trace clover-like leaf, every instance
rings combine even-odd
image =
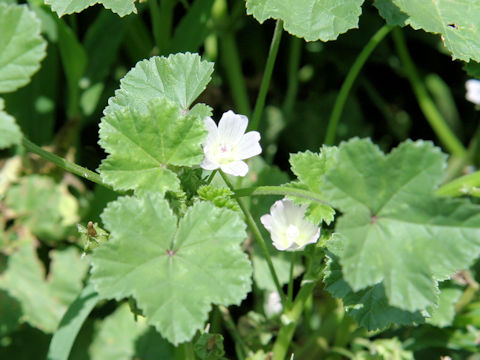
[[[246,254],[242,252],[240,244],[246,237],[245,226],[239,214],[227,209],[221,209],[208,202],[199,202],[187,210],[185,216],[179,221],[169,208],[167,201],[157,194],[149,194],[143,198],[123,197],[109,204],[102,215],[103,222],[111,233],[109,241],[94,251],[92,258],[92,279],[101,297],[120,299],[132,296],[136,299],[138,308],[142,310],[149,324],[154,325],[164,338],[175,344],[189,340],[204,324],[212,303],[226,305],[239,304],[250,290],[251,284],[251,266]]]
[[[89,7],[99,3],[103,5],[107,9],[111,9],[115,13],[122,17],[131,13],[135,13],[137,12],[136,8],[134,4],[134,0],[45,0],[46,4],[51,6],[52,10],[56,12],[60,18],[61,17],[67,14],[78,13]]]
[[[28,227],[36,236],[48,242],[63,240],[68,233],[69,229],[78,221],[78,203],[75,197],[70,194],[65,186],[56,184],[50,177],[38,175],[32,175],[27,177],[23,177],[18,184],[11,185],[6,194],[6,204],[12,216],[17,219],[21,219],[22,223]]]
[[[183,115],[179,107],[174,103],[165,99],[157,99],[149,102],[147,112],[140,112],[132,108],[121,109],[102,118],[99,131],[100,139],[99,144],[110,154],[100,165],[99,170],[103,180],[118,190],[132,189],[137,192],[152,191],[163,193],[167,190],[178,191],[180,182],[175,173],[168,169],[168,165],[183,166],[190,166],[200,164],[204,156],[201,146],[207,134],[203,120],[204,116]]]
[[[320,40],[324,41],[335,40],[339,34],[343,33],[353,28],[357,27],[359,17],[361,14],[361,7],[364,0],[304,0],[300,1],[296,0],[247,0],[247,13],[254,16],[261,23],[270,18],[283,20],[285,30],[298,37],[302,37],[309,41]]]
[[[432,194],[443,178],[446,156],[430,143],[421,141],[416,142],[406,141],[386,156],[368,140],[355,139],[341,145],[336,163],[325,176],[324,194],[332,205],[340,210],[344,215],[338,219],[336,230],[344,236],[345,246],[344,253],[340,258],[344,278],[355,292],[382,282],[390,305],[409,311],[422,310],[438,302],[437,281],[446,279],[460,269],[467,268],[480,253],[480,206],[471,204],[468,200],[440,198]]]
[[[46,41],[40,36],[41,24],[34,12],[30,11],[26,5],[7,5],[0,2],[0,32],[1,36],[0,47],[0,93],[4,93],[13,91],[25,85],[29,82],[31,77],[40,67],[41,60],[45,57]]]
[[[356,292],[352,290],[351,286],[344,280],[341,266],[339,260],[343,256],[345,242],[343,238],[340,234],[334,234],[334,236],[326,242],[328,250],[326,255],[327,263],[324,272],[324,277],[325,289],[334,296],[342,299],[346,312],[356,320],[359,325],[371,330],[384,329],[392,324],[405,325],[419,324],[424,322],[424,317],[420,311],[411,312],[389,305],[384,286],[380,283],[362,290]]]
[[[145,111],[149,100],[156,98],[165,98],[176,103],[183,110],[187,110],[189,107],[205,88],[210,80],[213,69],[213,63],[201,60],[199,54],[184,53],[186,54],[173,54],[167,57],[159,57],[157,56],[141,61],[122,78],[119,89],[115,92],[115,96],[109,99],[109,104],[105,109],[103,113],[107,115],[120,108],[131,106],[140,111]]]
[[[480,27],[478,21],[480,14],[480,3],[475,1],[428,0],[416,1],[418,0],[392,0],[398,7],[401,11],[410,17],[404,21],[415,29],[423,29],[428,32],[436,33],[441,35],[442,40],[447,48],[452,53],[453,59],[457,58],[468,62],[471,58],[476,61],[480,61]]]
[[[286,185],[288,186],[302,188],[306,189],[321,195],[323,190],[324,182],[322,179],[331,166],[335,164],[337,149],[336,147],[329,147],[323,146],[320,154],[316,154],[309,151],[302,153],[292,154],[289,159],[293,173],[298,177],[301,183],[292,183]],[[310,220],[317,224],[323,221],[327,224],[334,220],[335,211],[332,207],[326,204],[315,203],[298,198],[291,197],[296,203],[308,203],[307,216]]]
[[[0,97],[0,149],[6,148],[10,146],[15,145],[20,143],[22,139],[22,133],[20,129],[16,123],[14,118],[4,111],[4,101]]]
[[[73,247],[60,251],[51,251],[52,262],[47,280],[45,276],[46,271],[37,256],[31,240],[20,245],[18,250],[9,257],[7,268],[0,278],[0,287],[6,290],[17,299],[21,306],[23,314],[22,318],[29,323],[47,333],[55,331],[64,313],[83,287],[82,280],[88,267],[88,263],[81,260],[77,251]]]

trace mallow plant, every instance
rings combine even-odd
[[[480,332],[480,231],[478,131],[472,103],[479,104],[480,52],[480,4],[476,1],[423,0],[331,0],[185,0],[111,1],[55,0],[18,2],[0,1],[0,168],[0,353],[2,358],[93,359],[478,359]],[[410,55],[405,34],[437,57],[463,77],[453,93],[441,77],[422,73],[415,65],[422,57]],[[369,60],[398,81],[387,89],[399,87],[415,110],[399,111],[384,92],[372,85],[364,65]],[[362,101],[380,121],[369,123],[360,114]],[[355,53],[345,66],[344,48],[331,47],[336,39]],[[329,90],[329,67],[344,80]],[[260,65],[259,75],[248,79],[251,64]],[[421,140],[415,127],[424,129],[425,140]],[[265,44],[265,33],[273,38]]]

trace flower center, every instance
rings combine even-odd
[[[217,161],[220,163],[229,162],[233,160],[233,153],[232,148],[233,147],[228,144],[222,143],[220,143],[217,149],[216,154]]]
[[[287,241],[291,243],[296,241],[298,238],[300,234],[300,232],[298,228],[294,225],[291,224],[287,227],[286,234]]]

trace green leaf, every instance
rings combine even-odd
[[[480,61],[480,28],[478,25],[478,19],[480,16],[480,3],[473,1],[428,0],[416,1],[418,0],[392,0],[399,8],[399,9],[410,17],[405,21],[415,29],[422,29],[428,32],[440,34],[443,42],[447,49],[451,52],[454,59],[460,59],[468,62],[471,58],[476,61]]]
[[[214,0],[195,0],[189,9],[187,14],[183,17],[178,25],[175,29],[175,32],[171,41],[171,47],[170,52],[174,53],[186,51],[197,51],[203,43],[206,37],[211,30],[208,25],[208,23],[211,19],[212,8],[214,4]]]
[[[247,0],[247,14],[252,15],[261,23],[270,18],[283,20],[285,30],[298,37],[302,37],[308,41],[323,40],[321,41],[335,40],[340,34],[357,27],[359,17],[361,14],[361,7],[364,0],[253,0]]]
[[[8,190],[6,196],[6,204],[14,217],[19,219],[38,237],[48,242],[63,240],[71,226],[78,221],[78,203],[75,197],[72,196],[64,185],[57,185],[50,177],[37,175],[32,175],[27,177],[22,178],[19,183],[11,186]]]
[[[93,360],[119,360],[142,359],[147,358],[138,356],[136,349],[136,343],[142,335],[147,335],[149,328],[144,319],[141,318],[136,321],[127,304],[123,304],[112,314],[103,321],[96,336],[89,349],[90,358]],[[153,352],[157,351],[157,355],[156,359],[168,359],[173,357],[173,348],[157,333],[155,338],[154,349],[150,349],[149,352]]]
[[[8,292],[4,290],[0,290],[0,336],[3,337],[16,329],[20,323],[20,320],[22,315],[21,306],[17,299],[8,294]]]
[[[58,44],[63,67],[66,79],[67,79],[69,96],[68,94],[68,111],[72,117],[73,116],[78,115],[78,99],[80,90],[79,86],[80,80],[84,74],[87,64],[87,56],[85,50],[79,41],[74,31],[62,20],[58,18],[57,22],[58,32]]]
[[[175,173],[168,169],[167,165],[184,166],[190,166],[200,164],[204,156],[201,146],[207,134],[202,117],[189,114],[183,115],[179,107],[165,99],[155,99],[148,104],[148,110],[142,113],[130,108],[110,113],[102,119],[99,132],[100,138],[99,143],[109,155],[100,165],[99,170],[102,180],[111,185],[117,190],[125,190],[132,189],[137,192],[150,191],[163,193],[167,190],[176,191],[180,189],[180,182]]]
[[[322,195],[323,188],[325,183],[323,177],[335,162],[337,151],[337,147],[329,147],[323,146],[320,154],[316,154],[309,151],[303,153],[291,154],[289,161],[293,172],[300,181],[300,184],[292,183],[286,186],[300,187]],[[314,203],[298,198],[290,197],[297,203],[309,204],[307,211],[307,217],[317,225],[323,221],[328,225],[334,220],[335,211],[331,206],[324,204]]]
[[[439,327],[446,327],[452,325],[453,321],[455,317],[455,306],[458,301],[463,293],[462,289],[461,287],[450,282],[446,282],[441,284],[440,289],[439,302],[438,307],[430,310],[432,317],[426,319],[426,322],[432,325]]]
[[[0,98],[0,149],[6,148],[11,146],[20,144],[22,140],[22,133],[20,129],[16,123],[14,118],[4,111],[4,102],[2,98]]]
[[[477,79],[480,79],[480,62],[470,61],[463,66],[463,68],[467,73],[470,76]]]
[[[109,99],[109,105],[104,109],[104,114],[108,115],[120,108],[128,106],[132,106],[140,111],[146,111],[148,101],[155,98],[165,98],[178,104],[182,110],[187,110],[189,107],[205,88],[210,80],[213,69],[213,63],[201,60],[200,56],[196,54],[184,53],[186,54],[173,54],[167,57],[153,57],[149,59],[138,62],[134,68],[129,71],[121,81],[120,89],[115,92],[115,96]]]
[[[338,220],[336,230],[344,236],[345,252],[340,259],[344,277],[355,292],[382,282],[390,305],[409,311],[421,310],[438,302],[437,282],[448,278],[458,270],[468,267],[480,253],[480,207],[464,200],[435,197],[433,193],[444,177],[446,156],[430,143],[406,141],[386,156],[368,140],[353,139],[339,148],[336,165],[332,167],[325,177],[324,193],[330,203],[344,214]]]
[[[51,257],[52,261],[48,278],[45,279],[45,270],[43,265],[37,257],[32,240],[21,245],[18,250],[9,257],[7,268],[0,279],[0,287],[6,290],[20,302],[23,313],[23,319],[32,325],[47,333],[54,332],[68,307],[82,289],[82,281],[88,266],[87,262],[80,260],[80,256],[73,247],[62,251],[51,251]]]
[[[45,4],[50,5],[53,11],[57,13],[60,18],[64,15],[81,12],[85,9],[98,3],[102,4],[105,8],[111,10],[115,13],[122,17],[131,13],[136,13],[137,12],[136,8],[134,4],[134,0],[45,0]]]
[[[0,3],[0,32],[1,36],[0,47],[0,93],[11,92],[25,85],[29,82],[31,77],[40,67],[40,63],[45,55],[46,43],[40,35],[41,25],[34,12],[30,11],[26,5],[8,5]]]
[[[375,0],[374,5],[379,11],[379,14],[386,20],[389,25],[396,26],[405,26],[408,19],[408,15],[404,13],[399,9],[397,5],[392,2],[392,0]]]
[[[71,305],[63,317],[56,332],[51,340],[47,357],[48,360],[59,360],[68,359],[73,345],[78,334],[88,316],[98,302],[98,296],[94,289],[92,284],[88,284]]]
[[[53,141],[54,128],[57,112],[57,106],[56,101],[60,84],[59,78],[60,70],[58,50],[56,46],[50,46],[46,56],[39,71],[32,77],[32,81],[26,86],[14,92],[10,93],[4,95],[6,111],[15,118],[24,135],[31,141],[40,145],[49,144]]]
[[[413,312],[406,311],[390,305],[386,296],[384,287],[381,283],[356,292],[352,290],[351,286],[344,280],[342,269],[339,260],[344,254],[345,239],[340,234],[335,234],[327,243],[328,250],[326,256],[327,260],[327,264],[324,271],[324,276],[325,289],[334,296],[342,299],[346,312],[356,320],[359,325],[371,330],[384,329],[392,324],[403,325],[410,325],[424,322],[424,317],[419,311]]]
[[[170,209],[167,202],[157,194],[149,194],[143,198],[123,197],[108,205],[102,216],[105,226],[111,233],[109,241],[94,251],[92,258],[92,279],[101,297],[120,299],[132,296],[136,299],[138,308],[142,310],[149,324],[154,325],[161,335],[174,344],[189,340],[204,324],[212,303],[226,305],[239,304],[250,290],[251,284],[251,265],[246,255],[241,251],[240,244],[246,237],[245,225],[238,214],[230,210],[217,208],[212,203],[200,202],[189,208],[184,217],[178,221]]]

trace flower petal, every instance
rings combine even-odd
[[[221,169],[222,171],[231,175],[238,176],[245,176],[248,172],[248,165],[243,161],[235,161],[230,163],[221,165]]]
[[[261,153],[262,149],[259,143],[260,138],[260,134],[256,131],[252,131],[245,134],[240,140],[235,150],[237,155],[239,159],[247,159],[257,155]]]
[[[248,118],[243,115],[236,114],[232,111],[228,111],[222,115],[218,125],[218,133],[220,137],[226,142],[232,145],[236,145],[241,139],[244,134],[248,124]]]
[[[260,220],[264,227],[269,231],[273,230],[272,229],[272,224],[273,220],[271,215],[270,214],[266,214],[262,216],[261,216]]]
[[[212,161],[206,157],[205,157],[200,165],[200,167],[204,169],[205,170],[215,170],[219,168],[220,167],[217,163]]]
[[[467,90],[466,99],[469,101],[478,105],[480,105],[480,81],[478,80],[471,79],[466,81],[465,85]]]

